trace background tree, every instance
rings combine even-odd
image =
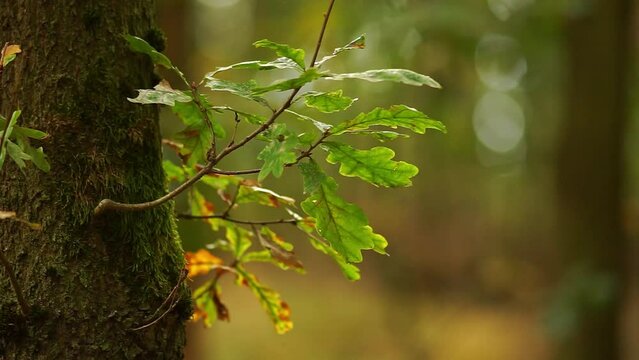
[[[157,109],[128,103],[126,97],[136,96],[134,89],[150,87],[157,82],[150,59],[130,53],[121,37],[123,33],[137,34],[162,49],[163,36],[154,24],[154,1],[138,0],[125,2],[70,0],[36,3],[19,0],[0,4],[0,39],[22,45],[23,55],[3,77],[0,110],[5,115],[13,109],[23,109],[23,123],[51,134],[42,143],[48,152],[52,172],[46,174],[30,168],[22,172],[8,163],[0,177],[0,207],[15,210],[19,216],[41,224],[43,231],[34,231],[15,222],[0,222],[0,246],[12,263],[32,311],[29,317],[19,317],[15,296],[4,273],[0,278],[0,358],[17,359],[52,358],[180,358],[185,339],[183,323],[190,315],[190,302],[184,301],[157,326],[135,332],[130,330],[144,323],[177,283],[183,259],[169,205],[141,213],[110,213],[97,222],[92,222],[92,210],[102,198],[133,202],[159,197],[165,190],[161,159]]]

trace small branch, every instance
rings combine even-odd
[[[318,57],[321,46],[327,26],[330,17],[335,1],[336,0],[331,0],[327,11],[324,15],[324,20],[320,34],[313,57],[311,63],[311,67],[315,67],[316,61]]]
[[[25,299],[10,262],[7,260],[2,251],[0,251],[0,262],[5,269],[15,293],[20,309],[24,316],[28,316],[30,313],[30,307]]]
[[[299,221],[295,219],[284,219],[268,221],[255,221],[243,220],[232,218],[228,216],[222,215],[215,215],[201,216],[186,214],[179,214],[177,219],[190,220],[201,220],[216,219],[220,219],[234,223],[246,225],[265,225],[288,224],[296,225]]]
[[[146,324],[136,328],[131,329],[131,331],[138,331],[149,327],[157,323],[163,318],[172,310],[173,310],[179,301],[176,301],[175,298],[178,290],[180,286],[185,280],[188,274],[188,270],[182,268],[178,282],[174,287],[163,303],[159,306],[151,317],[152,320],[157,314],[165,305],[170,304],[168,308],[164,313],[154,320]]]
[[[235,123],[232,136],[230,141],[228,145],[226,146],[228,147],[232,146],[235,142],[236,137],[239,124],[240,124],[239,113],[238,115],[237,111],[232,110],[234,114],[234,119]]]
[[[309,149],[303,152],[298,156],[294,162],[285,164],[284,167],[291,167],[298,164],[302,160],[311,156],[313,151],[327,138],[332,134],[328,131],[322,135],[322,137],[309,147]],[[214,168],[208,173],[212,174],[223,175],[245,175],[256,174],[262,170],[257,168],[255,169],[239,170],[231,171]]]
[[[98,206],[94,210],[94,216],[99,216],[108,210],[133,211],[141,211],[153,208],[163,204],[174,198],[194,184],[211,171],[213,164],[209,163],[194,176],[166,195],[158,199],[149,202],[134,204],[119,203],[109,199],[102,200]]]

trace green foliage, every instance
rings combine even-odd
[[[403,187],[412,185],[411,178],[415,176],[419,171],[416,166],[403,162],[399,162],[391,160],[395,155],[394,151],[385,147],[376,147],[370,150],[357,150],[345,144],[333,142],[326,142],[323,146],[330,152],[327,161],[332,164],[341,163],[339,172],[342,175],[350,177],[358,177],[376,186],[389,187]]]
[[[446,132],[444,125],[419,111],[404,105],[395,105],[388,109],[378,108],[345,121],[337,121],[332,125],[315,119],[301,110],[293,111],[288,108],[301,99],[309,110],[330,114],[347,111],[357,99],[345,96],[341,88],[320,93],[315,91],[301,92],[304,86],[323,80],[361,79],[372,82],[387,81],[417,86],[441,87],[433,78],[407,70],[399,69],[373,70],[355,73],[335,74],[323,68],[329,60],[347,51],[365,48],[365,39],[362,35],[313,64],[305,65],[305,50],[266,40],[257,41],[254,46],[273,50],[278,58],[274,60],[253,60],[215,68],[199,83],[213,92],[224,91],[261,105],[264,113],[232,108],[224,104],[213,104],[206,95],[199,93],[199,87],[185,80],[188,90],[175,90],[164,81],[153,89],[140,89],[138,97],[129,101],[141,104],[169,106],[187,127],[165,143],[179,155],[182,164],[164,162],[164,168],[169,181],[182,183],[195,176],[200,182],[187,191],[189,213],[180,215],[184,219],[195,219],[207,222],[216,235],[207,248],[187,255],[190,276],[212,276],[209,280],[194,292],[196,310],[194,319],[203,319],[205,325],[210,326],[215,319],[228,320],[228,312],[221,299],[220,277],[226,274],[235,274],[237,284],[250,289],[273,322],[278,334],[291,330],[290,309],[277,292],[261,283],[248,269],[252,263],[269,263],[284,270],[307,271],[294,252],[293,243],[282,238],[272,227],[291,223],[296,226],[314,249],[334,260],[347,279],[354,281],[360,278],[360,271],[355,264],[362,261],[364,249],[384,254],[388,243],[382,235],[375,233],[362,209],[339,196],[337,181],[325,173],[317,161],[321,148],[327,152],[326,161],[330,164],[339,164],[339,174],[348,177],[357,177],[376,186],[389,188],[410,186],[418,170],[416,166],[394,159],[396,153],[388,147],[377,147],[367,150],[356,149],[344,143],[332,141],[338,136],[369,135],[383,142],[408,137],[405,133],[388,130],[402,128],[422,135],[429,129]],[[299,204],[306,216],[298,215],[294,199],[274,192],[263,185],[270,174],[279,179],[288,168],[298,168],[302,174],[305,199]],[[262,150],[255,157],[263,163],[258,168],[241,171],[224,171],[216,167],[223,158],[248,144],[263,141]],[[254,80],[242,82],[218,78],[219,74],[234,70],[271,71],[292,69],[298,71],[291,77],[286,77],[269,84],[261,84]],[[249,204],[265,206],[275,211],[285,212],[288,216],[277,220],[251,220],[234,218],[236,209]],[[154,62],[182,74],[171,62],[139,38],[126,36],[132,50],[149,55]],[[293,126],[288,126],[282,114],[296,121],[308,122],[319,130],[299,134]],[[269,103],[267,93],[289,91],[289,98],[280,107]],[[238,127],[249,127],[249,135],[242,139],[236,139]],[[220,145],[220,140],[229,135],[226,145]],[[233,122],[223,122],[232,114]]]

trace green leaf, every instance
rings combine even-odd
[[[31,156],[24,152],[22,148],[10,140],[6,140],[6,145],[7,153],[18,166],[20,169],[24,169],[26,166],[25,160],[32,160]]]
[[[262,188],[257,186],[241,185],[236,200],[236,204],[255,203],[266,206],[278,208],[283,205],[290,206],[294,206],[296,200],[276,193],[268,189]]]
[[[446,133],[446,128],[441,122],[432,119],[420,112],[412,108],[402,105],[394,105],[389,110],[377,108],[368,113],[363,113],[359,115],[354,119],[342,123],[336,126],[332,131],[332,135],[340,135],[346,133],[361,131],[373,126],[384,126],[392,128],[396,128],[400,127],[409,129],[416,133],[424,134],[427,129],[433,129]]]
[[[187,159],[187,164],[192,165],[206,161],[206,155],[211,146],[213,136],[198,106],[193,102],[184,103],[180,102],[176,102],[172,109],[175,114],[179,117],[186,126],[184,130],[176,134],[175,138],[183,143],[184,147],[180,151],[181,156]],[[209,113],[209,118],[212,122],[214,132],[218,138],[224,138],[226,135],[223,127],[213,117],[207,100],[202,96],[200,100]]]
[[[282,57],[270,62],[256,61],[249,61],[238,63],[231,65],[223,67],[218,67],[212,72],[206,75],[209,77],[213,77],[219,73],[230,70],[240,70],[244,69],[253,70],[261,70],[259,71],[278,69],[289,69],[302,70],[297,63],[290,59],[285,57]]]
[[[288,304],[282,300],[280,295],[276,292],[260,283],[255,275],[248,273],[243,267],[239,266],[237,267],[238,277],[238,283],[249,287],[258,300],[262,307],[270,317],[278,334],[284,334],[293,329],[293,324],[290,318],[291,313]]]
[[[299,143],[297,136],[285,136],[286,130],[286,126],[283,124],[276,124],[273,128],[271,134],[271,140],[263,150],[259,154],[257,158],[260,160],[265,161],[258,176],[258,181],[262,181],[271,173],[276,177],[280,177],[283,173],[286,164],[292,163],[296,161],[297,157],[295,149]]]
[[[124,37],[128,43],[131,50],[140,53],[148,55],[154,63],[162,66],[168,69],[175,69],[169,58],[155,49],[143,39],[138,37],[126,34]]]
[[[36,167],[45,172],[50,172],[50,165],[42,147],[34,148],[28,144],[25,144],[24,149],[25,153],[30,156],[32,162]]]
[[[402,138],[409,138],[408,135],[392,131],[372,130],[362,130],[358,131],[347,132],[350,134],[361,135],[370,135],[374,137],[381,142],[391,141],[401,137]]]
[[[430,77],[409,70],[401,69],[382,69],[378,70],[371,70],[363,72],[355,73],[338,74],[330,75],[324,78],[331,80],[358,79],[373,82],[378,82],[387,81],[408,84],[406,85],[421,86],[426,85],[435,88],[441,88],[440,84]]]
[[[183,168],[184,167],[179,166],[168,160],[164,160],[162,164],[164,171],[169,182],[177,182],[181,183],[185,181],[187,177],[187,175]]]
[[[261,94],[274,91],[285,91],[300,88],[305,85],[323,76],[316,68],[311,68],[302,73],[298,78],[290,79],[286,80],[278,81],[271,85],[264,87],[253,88],[253,92],[256,94]]]
[[[7,120],[0,116],[2,130],[0,130],[0,134],[1,138],[0,139],[4,139],[4,144],[2,148],[0,148],[0,168],[1,170],[3,165],[7,154],[8,153],[9,141],[16,125],[17,121],[21,114],[21,110],[17,110],[12,113],[12,115],[7,126],[6,122]],[[24,163],[21,159],[20,162]]]
[[[219,91],[228,92],[234,95],[253,101],[270,108],[266,100],[258,95],[256,91],[257,83],[253,80],[244,83],[240,83],[208,77],[205,86],[209,88],[213,91]]]
[[[326,142],[321,146],[328,150],[329,154],[326,160],[332,164],[341,163],[339,171],[341,175],[349,177],[358,177],[376,186],[389,187],[404,187],[412,185],[411,178],[417,175],[419,170],[416,166],[403,162],[398,162],[392,160],[395,155],[394,151],[385,147],[376,147],[369,150],[361,150],[355,149],[348,145],[335,142]]]
[[[309,107],[314,108],[325,113],[332,113],[342,111],[347,109],[358,99],[354,99],[344,96],[342,89],[327,93],[319,93],[313,92],[305,94],[305,104]]]
[[[345,277],[349,280],[354,281],[358,281],[361,277],[359,268],[354,265],[347,262],[343,257],[327,244],[323,242],[313,238],[309,238],[312,245],[315,249],[327,255],[333,259],[337,263]]]
[[[152,89],[138,89],[139,95],[135,98],[128,98],[129,102],[143,104],[161,104],[170,106],[174,106],[176,102],[180,102],[185,103],[190,102],[193,100],[191,96],[181,91],[173,89],[169,84],[169,83],[163,80]]]
[[[211,295],[208,289],[208,284],[200,287],[192,294],[195,300],[196,313],[201,311],[202,315],[201,315],[205,327],[210,327],[214,324],[217,319],[217,311]]]
[[[309,197],[301,203],[302,209],[317,221],[316,227],[319,234],[327,240],[335,251],[344,257],[347,262],[362,262],[361,250],[372,249],[381,253],[385,247],[386,241],[381,235],[375,234],[369,225],[366,217],[361,209],[355,205],[347,202],[336,194],[337,184],[335,180],[323,173],[316,163],[312,162],[302,163],[299,166],[304,177],[305,189],[312,191]]]
[[[305,70],[305,51],[302,49],[297,49],[293,48],[288,45],[284,44],[279,44],[266,39],[257,41],[253,45],[257,48],[267,48],[275,51],[278,56],[284,57],[290,59],[298,65],[300,69]]]
[[[319,67],[323,66],[324,63],[334,58],[342,52],[357,49],[364,49],[366,45],[365,36],[361,35],[352,41],[348,44],[342,47],[336,48],[331,55],[326,56],[316,63],[316,66]]]
[[[252,238],[253,234],[249,231],[241,227],[239,227],[234,224],[225,221],[226,225],[226,239],[229,243],[229,247],[228,249],[233,255],[236,259],[241,260],[246,252],[252,245]]]
[[[286,112],[291,114],[305,121],[307,121],[311,123],[318,129],[322,132],[326,132],[332,128],[332,125],[327,124],[316,120],[312,118],[298,113],[287,109]]]

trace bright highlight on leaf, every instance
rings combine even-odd
[[[335,142],[326,142],[323,146],[330,152],[326,160],[332,164],[340,163],[341,165],[339,170],[340,174],[348,177],[358,177],[376,186],[387,187],[404,187],[412,185],[411,178],[417,175],[419,171],[417,167],[411,164],[404,162],[393,161],[395,154],[394,150],[384,147],[378,147],[368,150],[357,150],[348,145]]]
[[[331,55],[326,56],[316,63],[316,67],[322,67],[323,64],[339,55],[341,53],[345,51],[357,49],[364,49],[366,45],[365,35],[360,35],[359,37],[353,40],[345,46],[341,47],[335,49]]]
[[[368,113],[363,113],[359,115],[354,119],[342,123],[338,125],[332,130],[332,134],[337,135],[365,130],[371,127],[378,126],[383,126],[393,128],[403,127],[419,134],[424,134],[428,128],[446,133],[446,128],[441,122],[431,119],[424,114],[412,108],[402,105],[395,105],[388,110],[381,108],[377,108]]]
[[[173,89],[166,81],[162,81],[161,83],[155,86],[153,90],[149,89],[138,89],[139,95],[135,98],[128,98],[129,101],[133,103],[146,104],[161,104],[170,106],[174,106],[176,102],[186,103],[193,100],[190,96],[181,91]]]
[[[371,70],[363,72],[330,75],[325,77],[325,79],[333,80],[356,79],[364,80],[372,82],[380,82],[384,81],[400,83],[415,86],[421,86],[426,85],[438,89],[442,88],[440,84],[429,76],[423,75],[410,70],[400,69],[382,69],[380,70]]]

